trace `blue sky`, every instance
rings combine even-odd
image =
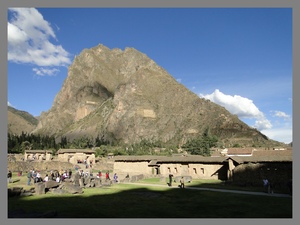
[[[54,98],[61,88],[67,75],[68,67],[76,56],[85,48],[91,48],[101,44],[111,48],[119,48],[132,47],[144,53],[171,74],[179,82],[198,95],[223,106],[250,126],[254,127],[272,139],[287,143],[292,143],[292,9],[287,8],[105,8],[10,8],[8,14],[8,104],[20,110],[26,111],[37,117],[43,111],[47,111],[51,108]]]

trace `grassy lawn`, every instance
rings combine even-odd
[[[122,183],[103,188],[85,188],[83,194],[77,195],[66,194],[64,195],[55,195],[51,193],[46,193],[45,195],[21,197],[14,197],[8,198],[8,207],[9,211],[17,210],[21,209],[29,213],[34,212],[45,212],[51,210],[56,210],[59,218],[292,218],[292,198],[286,198],[267,196],[258,196],[216,192],[181,189],[173,189],[166,186],[142,186]],[[27,178],[24,174],[18,182],[8,184],[8,187],[18,186],[16,187],[24,186],[29,189],[26,183]],[[147,179],[139,182],[154,184],[167,184],[157,179]],[[198,185],[212,185],[213,181],[199,181]],[[194,181],[190,185],[196,185]]]

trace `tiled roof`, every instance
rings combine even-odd
[[[253,150],[255,149],[251,148],[226,148],[228,149],[227,154],[228,155],[251,155]]]
[[[52,151],[50,150],[25,150],[25,153],[28,153],[26,154],[31,153],[46,153],[44,152],[48,153],[52,153]]]
[[[222,163],[230,158],[239,163],[239,164],[243,163],[252,162],[292,162],[292,154],[281,155],[278,153],[277,155],[273,154],[274,155],[268,155],[246,156],[231,156],[227,157],[223,156],[219,157],[206,157],[198,155],[188,155],[183,157],[181,156],[155,156],[151,155],[151,156],[147,155],[143,156],[118,156],[114,157],[114,162],[135,162],[146,161],[150,163],[149,165],[156,165],[162,163]]]
[[[240,164],[252,162],[255,163],[272,162],[292,162],[292,156],[285,156],[275,155],[269,156],[263,155],[265,156],[249,156],[245,157],[241,156],[232,156],[228,158],[230,158],[236,162]]]
[[[145,155],[147,156],[118,156],[114,157],[114,160],[117,161],[132,161],[130,162],[137,161],[152,161],[152,165],[155,162],[160,163],[164,162],[166,163],[171,162],[169,163],[182,162],[194,162],[213,163],[222,163],[222,162],[227,159],[224,157],[207,157],[196,155],[190,155],[182,157],[183,156],[149,156]]]
[[[59,149],[57,152],[57,154],[70,153],[95,153],[95,150],[89,149]]]
[[[257,151],[253,151],[253,156],[264,156],[268,157],[275,156],[292,156],[292,151],[290,150],[255,150]]]
[[[251,156],[249,157],[245,157],[244,162],[292,162],[292,156]]]

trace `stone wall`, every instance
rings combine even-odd
[[[216,179],[220,179],[220,173],[223,168],[225,169],[223,165],[217,164],[190,164],[189,167],[189,175],[190,175],[194,178],[200,179],[203,178]],[[224,171],[225,174],[227,174],[227,171]]]
[[[27,160],[40,160],[38,161],[47,160],[51,160],[52,155],[49,153],[25,153],[24,155],[24,159]]]
[[[203,179],[207,178],[212,179],[220,179],[219,172],[223,167],[223,165],[215,164],[217,165],[211,164],[200,164],[202,163],[196,164],[183,164],[177,163],[179,164],[174,164],[168,163],[170,164],[162,164],[160,167],[160,174],[165,176],[169,174],[170,173],[174,175],[175,176],[190,176],[194,179]],[[226,170],[225,173],[226,175]]]
[[[88,165],[90,162],[88,161],[92,160],[94,164],[95,162],[95,155],[93,154],[88,154],[77,152],[79,153],[69,153],[59,154],[58,156],[58,160],[64,162],[69,162],[75,164],[77,164],[77,161],[78,159],[84,161],[86,158]]]
[[[70,163],[66,162],[52,161],[43,161],[39,162],[35,161],[27,162],[17,161],[15,162],[8,162],[8,169],[14,172],[22,171],[23,173],[32,169],[43,171],[58,170],[63,170],[74,169],[74,165]]]
[[[160,165],[159,170],[159,175],[163,176],[167,176],[171,173],[175,176],[190,176],[194,179],[220,179],[225,180],[227,175],[227,171],[225,167],[221,164],[206,164],[196,163],[192,164],[170,163],[165,163]],[[148,162],[114,162],[114,172],[121,174],[137,174],[152,175],[156,175],[156,167],[151,167]]]
[[[184,166],[180,164],[176,164],[166,163],[167,164],[162,164],[160,167],[160,174],[166,176],[170,174],[170,173],[174,175],[175,176],[188,175],[188,170]]]
[[[134,174],[140,174],[151,175],[152,173],[152,168],[148,166],[148,162],[115,162],[114,165],[114,172],[118,173],[127,174],[125,173]]]
[[[8,154],[8,161],[23,161],[24,157],[24,155],[22,154]]]
[[[156,112],[155,114],[154,110],[150,109],[138,109],[137,112],[137,114],[147,118],[156,118]]]

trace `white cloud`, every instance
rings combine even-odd
[[[271,123],[268,119],[264,118],[258,118],[255,122],[254,126],[252,127],[254,127],[258,130],[261,131],[266,129],[270,129],[272,128],[272,124]]]
[[[21,30],[16,26],[14,24],[8,23],[8,40],[11,45],[16,45],[14,46],[20,45],[28,40],[29,38],[26,33],[22,30]]]
[[[273,116],[282,118],[286,120],[290,119],[290,115],[288,115],[284,112],[280,111],[274,111],[274,115]]]
[[[34,68],[32,69],[36,74],[37,75],[42,76],[49,75],[47,76],[52,76],[56,75],[59,71],[59,70],[55,68],[51,69],[43,68]]]
[[[8,100],[7,104],[8,106],[13,107],[13,106]]]
[[[28,63],[33,64],[39,66],[68,66],[71,62],[70,58],[70,54],[60,45],[55,45],[50,42],[51,38],[57,41],[56,36],[51,26],[35,8],[11,8],[8,10],[12,13],[12,17],[8,23],[8,60],[17,63]]]
[[[283,118],[287,123],[282,123],[278,120],[274,127],[269,120],[265,117],[264,113],[259,110],[255,105],[252,100],[236,95],[233,96],[224,94],[217,89],[211,94],[204,95],[199,93],[199,96],[210,100],[224,107],[231,113],[236,115],[240,118],[255,119],[255,122],[253,126],[255,128],[272,140],[276,140],[288,144],[292,142],[292,131],[291,116],[281,111],[271,111],[273,117]]]
[[[254,105],[253,101],[247,98],[242,97],[238,95],[230,96],[232,95],[226,95],[221,92],[217,89],[211,94],[206,95],[200,94],[199,95],[200,97],[208,99],[215,103],[216,103],[224,107],[233,114],[234,114],[242,118],[255,118],[262,117],[263,113],[259,111],[259,109]]]
[[[264,113],[259,110],[255,105],[252,100],[242,97],[238,95],[230,96],[232,95],[226,95],[218,90],[217,88],[212,94],[202,95],[204,94],[199,94],[200,97],[208,99],[211,101],[224,107],[231,113],[236,115],[240,118],[253,118],[257,120],[253,126],[254,127],[259,130],[268,129],[272,128],[272,125],[270,121],[265,117]]]
[[[270,138],[270,139],[275,140],[288,144],[292,142],[292,128],[274,128],[276,129],[262,130],[261,132]]]

